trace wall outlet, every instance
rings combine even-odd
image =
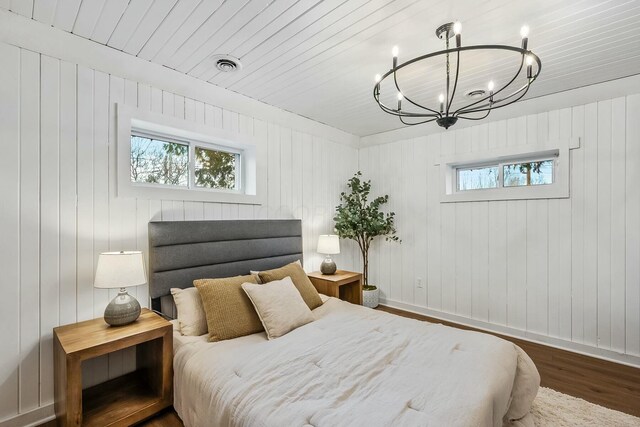
[[[423,288],[423,284],[422,279],[421,277],[417,277],[415,283],[416,288],[422,289]]]

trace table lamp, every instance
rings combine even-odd
[[[332,260],[331,255],[340,253],[339,237],[336,235],[320,235],[318,241],[317,252],[326,255],[325,259],[322,263],[320,267],[322,274],[331,275],[336,272],[336,263]]]
[[[128,294],[125,288],[146,284],[147,282],[142,252],[138,251],[122,251],[120,252],[106,252],[99,255],[94,284],[95,288],[120,288],[119,294],[107,305],[104,314],[105,322],[113,326],[125,325],[133,322],[139,317],[141,310],[139,302],[132,296]]]

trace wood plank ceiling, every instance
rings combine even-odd
[[[543,60],[543,72],[528,96],[535,97],[640,73],[640,0],[537,0],[533,1],[485,0],[435,1],[431,0],[0,0],[0,6],[43,23],[176,70],[357,135],[367,135],[402,127],[397,120],[381,112],[372,99],[373,76],[389,68],[393,44],[400,46],[400,61],[442,48],[442,42],[434,36],[434,29],[442,23],[458,19],[463,23],[463,44],[520,44],[519,28],[524,22],[531,27],[530,46]],[[512,70],[510,59],[474,55],[461,65],[466,77],[460,88],[463,92],[485,85],[488,79],[506,79],[505,70]],[[441,90],[442,78],[429,78],[430,85],[425,85],[426,69],[417,68],[404,76],[412,90],[420,88],[420,99],[435,99]],[[230,54],[241,59],[244,69],[236,73],[220,73],[210,57],[215,54]]]

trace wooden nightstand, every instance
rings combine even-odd
[[[55,411],[59,426],[129,426],[150,416],[173,404],[173,374],[172,367],[173,345],[172,324],[148,309],[142,309],[141,315],[137,321],[128,325],[117,327],[111,327],[101,318],[54,328]],[[82,391],[82,376],[81,365],[83,361],[132,346],[136,346],[136,371]]]
[[[325,275],[319,272],[312,272],[307,275],[317,290],[321,293],[341,299],[358,305],[362,305],[362,274],[360,273],[341,270],[337,270],[335,274],[331,275]]]

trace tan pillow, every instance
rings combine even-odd
[[[287,277],[281,280],[272,281],[263,285],[244,283],[242,287],[252,302],[266,332],[268,339],[273,339],[284,335],[289,332],[314,320],[311,311],[302,298],[299,292],[294,285],[290,277]]]
[[[198,291],[195,287],[185,289],[175,288],[170,289],[172,295],[177,309],[177,317],[180,333],[186,336],[198,336],[206,334],[208,329],[206,316],[200,295]]]
[[[293,283],[298,290],[308,307],[312,310],[323,304],[317,291],[309,279],[298,260],[281,268],[259,272],[260,279],[264,284],[272,281],[284,279],[286,277],[290,277]]]
[[[262,324],[249,299],[240,286],[244,283],[258,283],[253,275],[224,278],[195,280],[194,285],[200,293],[207,321],[209,336],[209,341],[220,341],[257,333],[263,331]]]

